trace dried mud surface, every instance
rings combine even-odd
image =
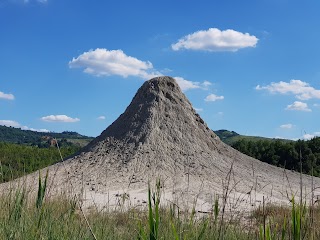
[[[86,207],[93,205],[102,208],[116,208],[123,204],[127,206],[145,206],[147,198],[148,181],[153,185],[156,179],[160,177],[162,185],[161,190],[163,203],[174,203],[180,206],[189,208],[194,204],[199,211],[210,211],[214,198],[219,196],[221,200],[228,190],[228,210],[244,211],[261,204],[262,198],[265,197],[266,201],[288,204],[293,194],[299,197],[300,187],[300,175],[294,172],[275,167],[247,156],[224,144],[206,124],[196,112],[173,78],[169,77],[158,77],[145,82],[140,88],[123,114],[76,156],[42,170],[42,177],[49,169],[49,195],[55,195],[65,192],[73,196],[77,195],[83,200]],[[0,191],[5,192],[12,184],[25,183],[34,190],[37,186],[38,173],[33,173],[12,183],[0,184]],[[311,198],[312,178],[303,174],[303,196],[308,202]],[[320,178],[313,178],[315,199],[319,194]]]

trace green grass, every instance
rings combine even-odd
[[[108,209],[104,211],[100,211],[94,207],[84,211],[80,200],[68,198],[64,195],[48,198],[46,194],[48,173],[44,177],[39,175],[37,195],[29,193],[27,189],[22,186],[0,193],[0,239],[119,239],[156,240],[165,239],[184,240],[195,239],[199,240],[210,239],[216,240],[249,239],[269,240],[280,239],[298,240],[305,239],[320,239],[320,206],[313,204],[309,207],[301,201],[298,205],[292,197],[291,208],[265,204],[264,200],[262,206],[252,212],[249,218],[245,219],[234,216],[225,216],[224,205],[220,206],[218,197],[213,200],[211,212],[203,213],[198,213],[194,207],[190,210],[182,210],[176,205],[160,205],[161,193],[161,182],[157,179],[155,188],[148,187],[148,205],[146,209],[139,209],[133,208],[126,211],[121,208],[114,210]],[[232,170],[231,166],[230,175]]]
[[[62,160],[61,159],[59,152],[56,147],[45,148],[41,148],[34,146],[28,146],[16,144],[0,142],[0,182],[6,182],[29,173],[34,172],[42,168],[46,167]],[[64,158],[73,154],[80,150],[80,147],[76,146],[68,146],[66,147],[61,147],[60,149],[62,157]]]
[[[267,205],[264,209],[262,207],[257,209],[253,212],[252,216],[255,220],[256,224],[260,229],[259,240],[268,239],[288,239],[292,240],[309,239],[320,239],[320,207],[318,204],[314,206],[308,206],[304,203],[301,205],[296,203],[294,197],[293,197],[291,201],[291,207],[285,206],[287,207],[271,205]]]
[[[190,213],[185,212],[183,213],[178,209],[171,207],[166,208],[160,207],[160,181],[158,181],[155,190],[149,188],[148,197],[149,195],[148,208],[144,210],[130,209],[127,211],[106,211],[100,212],[94,208],[88,211],[83,214],[80,207],[81,203],[74,200],[72,201],[63,196],[56,197],[53,199],[46,199],[45,197],[47,175],[43,180],[39,175],[38,192],[37,197],[33,199],[26,189],[22,187],[17,189],[13,189],[7,193],[0,196],[0,239],[142,239],[148,239],[152,240],[165,239],[217,239],[219,225],[217,220],[217,216],[208,215],[199,217],[194,210]],[[240,228],[233,226],[228,229],[225,234],[225,239],[248,239],[248,234],[242,232]]]
[[[194,208],[188,212],[183,212],[175,205],[164,207],[160,206],[161,184],[158,180],[154,190],[149,187],[148,196],[148,206],[145,210],[131,209],[124,211],[99,211],[94,208],[83,213],[80,207],[81,202],[68,199],[63,195],[50,199],[45,198],[47,176],[43,178],[39,174],[38,193],[34,199],[25,188],[21,187],[0,195],[0,239],[133,239],[147,240],[170,239],[178,240],[191,239],[227,239],[258,239],[262,240],[285,239],[320,239],[320,207],[316,206],[312,209],[306,206],[297,205],[292,198],[292,208],[269,205],[263,206],[252,212],[250,224],[237,221],[228,222],[227,218],[222,217],[218,200],[214,200],[212,213],[199,215]],[[223,223],[223,233],[219,232]]]

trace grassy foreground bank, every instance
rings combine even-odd
[[[148,206],[145,210],[137,209],[110,211],[106,210],[100,211],[94,209],[83,211],[80,201],[67,199],[64,195],[50,199],[46,197],[46,178],[43,182],[39,177],[38,194],[34,200],[24,188],[13,189],[0,195],[0,239],[132,239],[143,240],[172,239],[176,240],[189,239],[257,239],[261,240],[282,239],[320,239],[320,208],[317,204],[309,206],[296,204],[293,198],[291,207],[270,206],[264,204],[250,214],[248,219],[236,220],[237,216],[227,217],[223,213],[224,206],[219,204],[218,198],[212,205],[212,211],[204,214],[198,214],[193,208],[188,212],[181,211],[174,204],[165,208],[160,207],[160,181],[153,191],[149,186],[148,198]]]

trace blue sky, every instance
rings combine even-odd
[[[120,1],[27,0],[0,0],[0,124],[41,131],[76,131],[84,135],[97,136],[123,112],[137,90],[145,80],[158,75],[168,75],[176,78],[184,92],[212,130],[223,129],[233,130],[241,134],[296,139],[320,135],[319,119],[320,115],[320,34],[320,1],[265,0],[245,1]]]

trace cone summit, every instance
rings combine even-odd
[[[176,159],[178,155],[185,156],[201,154],[201,153],[213,151],[218,148],[216,147],[218,138],[213,131],[209,129],[205,123],[195,111],[190,103],[174,79],[170,77],[157,77],[145,82],[137,92],[132,101],[123,114],[113,123],[97,138],[88,146],[88,150],[94,151],[98,149],[102,150],[101,144],[108,145],[121,146],[127,149],[128,154],[122,156],[125,162],[129,162],[139,148],[147,148],[149,154],[154,154],[159,157],[159,154],[167,159]]]

